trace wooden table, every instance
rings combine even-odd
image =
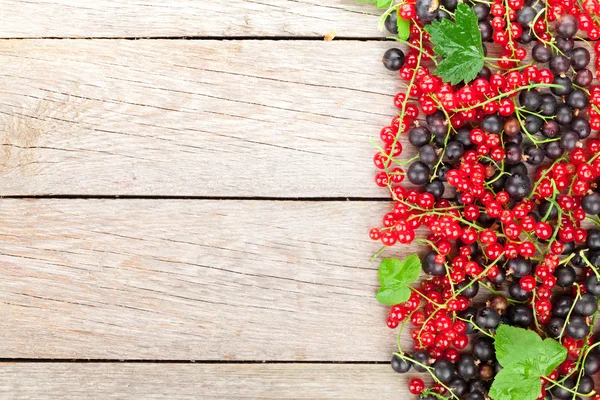
[[[381,56],[388,47],[377,27],[378,12],[373,6],[349,0],[240,0],[232,3],[213,0],[0,0],[0,144],[0,358],[0,399],[255,399],[324,398],[345,399],[408,398],[405,382],[387,364],[395,346],[395,333],[385,328],[386,309],[375,302],[377,266],[369,261],[380,245],[369,240],[368,232],[389,208],[386,191],[375,188],[370,138],[394,116],[393,96],[402,89],[398,78],[381,67]],[[418,245],[393,250],[390,255],[417,251]],[[330,43],[322,38],[332,30],[338,36]]]

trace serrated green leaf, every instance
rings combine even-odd
[[[404,40],[408,40],[408,39],[410,35],[410,21],[398,17],[397,19],[398,35],[399,39]]]
[[[541,382],[539,378],[533,377],[526,377],[514,371],[502,369],[495,377],[489,393],[490,397],[495,400],[513,400],[517,399],[522,400],[535,400],[541,391]]]
[[[377,293],[376,297],[379,302],[386,305],[393,305],[407,301],[410,296],[410,292],[409,285],[416,281],[419,277],[421,273],[421,263],[418,255],[412,255],[401,261],[395,258],[384,259],[380,264],[378,272],[378,276],[381,287]]]
[[[538,397],[541,389],[540,377],[548,375],[566,359],[567,351],[560,343],[552,339],[543,339],[533,331],[501,324],[496,332],[494,344],[498,361],[504,368],[495,378],[489,395],[495,400],[511,400],[515,399],[532,400]]]
[[[411,292],[406,286],[390,288],[392,287],[385,288],[383,287],[378,290],[376,297],[379,303],[390,306],[405,302],[409,300]]]
[[[443,58],[434,73],[439,76],[446,82],[450,82],[454,85],[463,81],[468,82],[474,79],[484,66],[484,56],[481,36],[478,25],[478,18],[472,9],[464,3],[459,3],[455,13],[455,23],[447,19],[433,22],[424,28],[431,36],[431,42],[435,45],[434,52]]]

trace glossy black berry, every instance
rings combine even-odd
[[[588,230],[588,234],[586,242],[588,248],[594,251],[599,250],[600,250],[600,229],[594,228]]]
[[[528,306],[523,304],[517,304],[515,305],[511,305],[508,310],[508,315],[509,319],[514,326],[525,328],[529,327],[533,322],[534,318],[532,309]]]
[[[557,32],[558,36],[565,38],[571,38],[576,34],[579,29],[579,23],[578,19],[574,16],[570,14],[565,14],[560,17],[557,26]]]
[[[436,361],[433,365],[434,371],[435,376],[443,383],[447,383],[451,381],[454,375],[454,366],[451,362],[444,359],[441,359]]]
[[[569,77],[557,75],[554,79],[553,84],[559,87],[552,87],[551,90],[552,93],[557,96],[563,96],[567,95],[573,90],[572,81]]]
[[[479,310],[476,315],[475,319],[475,323],[480,327],[484,329],[496,329],[500,321],[500,317],[497,311],[491,307],[487,307]]]
[[[570,54],[571,64],[575,70],[579,70],[585,68],[589,65],[591,58],[590,52],[586,49],[582,47],[578,47],[573,49]]]
[[[398,21],[397,23],[398,16],[397,12],[393,12],[385,18],[385,27],[388,31],[389,32],[393,34],[398,34]]]
[[[417,14],[421,20],[426,22],[433,21],[437,17],[439,6],[438,0],[416,0],[416,10]]]
[[[555,269],[554,275],[557,280],[557,285],[563,287],[568,287],[572,286],[576,279],[576,274],[574,269],[570,266],[561,266]]]
[[[468,380],[474,378],[477,374],[478,371],[475,358],[470,355],[465,354],[460,357],[456,364],[457,374],[464,379]]]
[[[405,60],[405,56],[402,50],[396,48],[392,48],[385,52],[382,60],[384,65],[388,70],[395,71],[399,71],[404,64]]]
[[[467,278],[467,279],[463,281],[456,285],[457,290],[461,290],[461,295],[468,299],[475,297],[478,294],[480,286],[478,281],[473,282],[473,284],[471,284],[471,280]],[[466,290],[465,288],[469,285],[470,285]]]
[[[436,252],[431,252],[424,258],[422,267],[424,272],[430,275],[435,276],[446,276],[446,268],[443,264],[439,264],[435,262]]]
[[[519,100],[520,104],[528,110],[533,112],[538,111],[542,103],[542,95],[536,90],[529,90],[527,91],[522,91],[519,96]]]
[[[590,375],[594,375],[598,372],[600,371],[600,357],[597,353],[591,352],[587,355],[584,365],[584,370],[585,374]]]
[[[429,363],[430,358],[428,353],[425,351],[420,350],[414,353],[412,358],[418,363],[426,366],[430,366],[430,361]],[[420,372],[424,372],[427,370],[426,369],[415,363],[414,366],[415,371]]]
[[[540,113],[545,116],[554,116],[558,103],[556,97],[550,94],[546,94],[542,95],[542,103],[540,109]]]
[[[571,66],[571,62],[569,58],[563,55],[558,54],[552,57],[550,61],[549,66],[551,70],[555,75],[559,75],[568,72]]]
[[[432,135],[428,128],[420,126],[414,128],[409,131],[409,141],[414,147],[420,148],[427,144],[431,142]]]
[[[412,366],[412,362],[401,358],[398,355],[394,354],[391,360],[391,366],[394,371],[398,373],[404,373],[408,372],[411,368]]]
[[[560,336],[564,329],[565,324],[565,320],[563,318],[555,317],[549,321],[545,328],[547,334],[552,338],[557,338]]]
[[[513,276],[520,277],[531,274],[532,268],[532,263],[520,256],[509,260],[506,264],[506,269],[511,272]]]
[[[575,131],[580,139],[584,139],[588,137],[591,133],[591,127],[590,123],[588,119],[577,116],[572,119],[570,126],[572,130]]]
[[[535,146],[530,146],[525,149],[524,154],[526,158],[526,162],[531,165],[536,166],[542,164],[545,158],[545,153],[543,149]]]
[[[508,178],[506,184],[506,190],[511,196],[517,200],[520,200],[532,193],[533,187],[532,182],[528,176],[524,175],[513,175]]]
[[[552,302],[553,305],[552,310],[552,315],[556,317],[566,318],[570,311],[573,305],[573,301],[574,301],[572,297],[567,295],[561,295],[554,298]]]
[[[568,95],[567,99],[566,104],[572,108],[577,109],[583,109],[589,107],[589,97],[583,90],[579,89],[575,89]]]
[[[579,340],[583,339],[589,334],[590,328],[587,324],[585,317],[579,316],[574,316],[572,314],[567,324],[566,331],[567,334],[574,339]]]
[[[424,163],[419,161],[415,161],[417,162],[412,163],[408,169],[407,173],[407,177],[412,184],[419,185],[423,185],[429,181],[430,175],[430,168]]]
[[[600,282],[595,274],[593,274],[586,278],[585,283],[585,287],[588,293],[589,293],[597,297],[600,297]]]
[[[581,316],[586,317],[590,316],[594,314],[598,308],[597,300],[595,296],[588,293],[586,293],[581,295],[581,296],[575,303],[574,310],[573,308],[574,313]]]
[[[520,287],[520,286],[518,282],[514,282],[509,286],[508,291],[508,293],[510,298],[518,301],[524,301],[528,299],[531,293],[524,290]]]
[[[581,202],[582,207],[587,214],[595,215],[600,213],[600,194],[595,192],[584,196]]]
[[[451,380],[448,386],[453,394],[456,396],[461,397],[467,394],[469,389],[469,386],[466,380],[460,377],[455,377],[455,378]]]
[[[486,336],[484,337],[480,337],[475,339],[473,343],[473,353],[476,358],[483,362],[492,361],[495,357],[495,351],[493,343],[495,342],[490,338]]]

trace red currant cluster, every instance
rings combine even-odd
[[[494,332],[501,323],[531,329],[543,337],[556,338],[568,351],[569,357],[544,380],[539,398],[563,398],[592,393],[594,386],[589,376],[600,371],[600,353],[590,351],[600,342],[591,332],[600,296],[600,228],[600,191],[597,185],[600,177],[600,85],[593,84],[600,74],[590,69],[593,64],[589,47],[574,38],[581,29],[593,40],[600,38],[598,0],[499,0],[471,3],[485,46],[495,46],[500,57],[489,59],[474,81],[451,86],[432,70],[435,57],[425,25],[436,18],[449,18],[456,7],[455,0],[442,0],[440,5],[431,0],[410,1],[398,3],[391,17],[411,20],[407,53],[395,48],[386,53],[385,66],[398,72],[407,89],[393,98],[398,114],[380,133],[381,144],[374,157],[377,186],[389,188],[394,207],[383,217],[382,226],[370,230],[371,239],[383,242],[384,248],[418,242],[428,246],[421,265],[426,277],[413,288],[409,301],[392,306],[386,322],[389,328],[402,330],[410,323],[414,346],[407,355],[401,348],[391,361],[396,372],[430,371],[436,383],[430,390],[419,377],[410,380],[409,391],[426,399],[447,395],[454,398],[483,399],[488,394],[489,384],[498,370],[493,343]],[[480,307],[474,307],[474,299],[482,287],[494,296]],[[408,141],[417,154],[407,160],[401,158]],[[472,342],[473,355],[460,353]],[[522,63],[530,52],[534,63]],[[592,48],[600,56],[600,42]],[[470,340],[470,335],[478,332],[484,335]]]

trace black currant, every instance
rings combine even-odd
[[[420,148],[429,143],[430,143],[432,137],[431,133],[428,128],[422,126],[413,128],[409,132],[409,141],[414,147]]]
[[[412,366],[412,362],[401,358],[398,355],[394,354],[391,360],[391,365],[393,370],[398,373],[405,373],[409,371]]]
[[[408,169],[407,173],[407,177],[412,184],[419,185],[423,185],[429,181],[430,175],[430,168],[424,163],[420,161],[417,161],[412,163]]]
[[[576,279],[576,274],[574,269],[570,266],[560,266],[555,269],[554,274],[557,280],[557,285],[563,287],[568,287],[572,286]]]
[[[482,328],[487,329],[496,329],[500,321],[500,317],[497,311],[491,307],[487,307],[479,310],[476,315],[475,320],[476,325]]]
[[[396,48],[392,48],[385,52],[382,60],[384,65],[388,70],[395,71],[399,71],[404,64],[405,60],[405,56],[402,50]]]

